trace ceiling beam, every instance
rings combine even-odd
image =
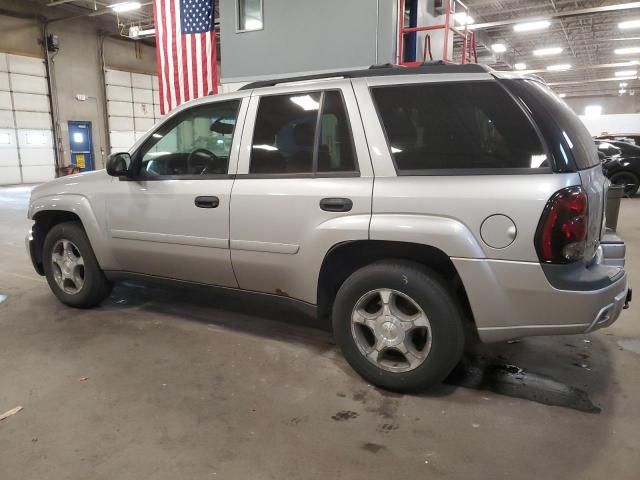
[[[540,20],[543,19],[557,19],[561,18],[584,15],[590,15],[630,9],[640,9],[640,2],[632,2],[624,4],[620,4],[589,8],[562,11],[543,16],[539,16],[526,18],[512,19],[469,25],[474,30],[496,27]]]
[[[572,81],[552,82],[546,84],[549,86],[578,85],[581,84],[594,83],[616,81],[614,82],[632,81],[638,77],[610,77],[608,78],[603,78],[587,80]]]

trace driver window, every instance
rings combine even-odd
[[[233,134],[239,108],[240,100],[233,100],[194,107],[183,112],[160,127],[147,141],[140,151],[141,164],[140,177],[147,179],[163,177],[190,177],[227,174]]]

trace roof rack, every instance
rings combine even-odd
[[[320,74],[283,78],[252,82],[240,88],[240,90],[247,90],[274,86],[279,84],[317,80],[340,77],[345,78],[355,78],[400,75],[433,74],[460,73],[487,73],[493,71],[490,67],[483,65],[470,63],[461,65],[448,63],[441,61],[435,61],[431,62],[424,62],[418,66],[414,67],[406,67],[398,65],[388,64],[373,65],[366,69],[347,71],[337,71]]]

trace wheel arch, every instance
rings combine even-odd
[[[318,302],[318,314],[322,317],[329,316],[338,290],[344,281],[355,271],[365,266],[380,260],[397,260],[411,261],[429,268],[437,273],[445,280],[460,302],[466,321],[476,335],[475,323],[467,294],[459,274],[449,256],[439,248],[430,245],[406,242],[383,240],[356,240],[343,242],[335,245],[328,251],[323,260],[319,275],[317,296]]]
[[[41,265],[45,237],[52,227],[62,222],[73,221],[80,223],[86,233],[98,262],[102,267],[110,257],[104,241],[104,233],[89,201],[85,196],[79,195],[66,194],[60,195],[43,197],[32,200],[29,208],[28,217],[34,221],[32,229],[34,265]]]

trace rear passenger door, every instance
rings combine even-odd
[[[323,258],[331,246],[344,241],[368,238],[373,182],[372,169],[362,125],[350,81],[339,80],[295,87],[272,87],[254,91],[250,103],[244,130],[236,179],[233,186],[231,202],[230,245],[233,266],[240,288],[293,297],[311,303],[316,301],[318,275]]]

